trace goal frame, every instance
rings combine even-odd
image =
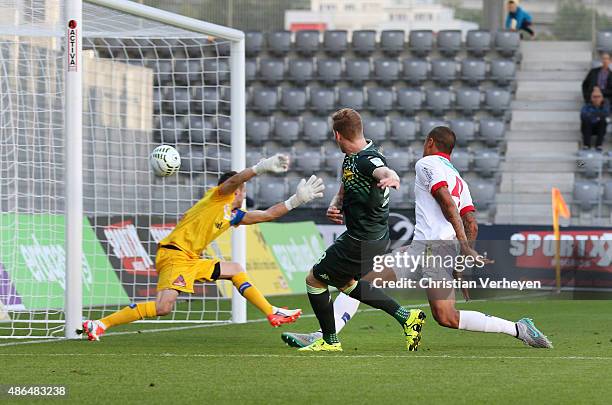
[[[65,0],[63,22],[66,62],[74,61],[76,66],[70,68],[70,63],[66,63],[64,104],[65,112],[64,128],[65,144],[65,199],[66,203],[65,218],[66,277],[65,304],[65,337],[69,339],[80,339],[76,331],[81,327],[83,308],[82,283],[82,271],[83,237],[82,233],[83,217],[83,121],[82,92],[83,88],[82,67],[82,10],[83,0]],[[246,155],[245,124],[245,36],[242,31],[194,19],[126,0],[86,0],[86,2],[143,18],[230,41],[230,54],[231,108],[231,170],[242,171],[245,167]],[[233,230],[231,240],[232,260],[246,268],[246,230],[239,226]],[[232,323],[246,323],[246,301],[234,287],[232,297]]]

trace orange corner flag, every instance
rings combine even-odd
[[[561,216],[565,218],[570,218],[570,213],[569,209],[560,192],[559,188],[552,188],[552,200],[553,210],[557,212]]]

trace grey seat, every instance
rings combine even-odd
[[[387,163],[387,165],[398,173],[404,173],[410,170],[411,166],[413,162],[413,156],[411,152],[406,148],[401,149],[399,148],[394,148],[393,150],[385,152],[385,156]]]
[[[409,34],[409,44],[411,52],[419,57],[423,57],[427,56],[431,52],[433,48],[434,36],[432,30],[412,30]]]
[[[491,61],[490,68],[490,80],[494,81],[498,86],[506,87],[510,85],[515,80],[516,72],[516,65],[513,60],[503,59],[497,59]]]
[[[279,59],[261,59],[260,62],[259,75],[259,79],[263,82],[268,85],[278,85],[284,78],[285,67],[283,61]]]
[[[174,83],[180,85],[193,85],[203,82],[203,77],[202,72],[203,70],[203,66],[200,60],[194,60],[176,59],[174,65]]]
[[[278,106],[278,94],[276,88],[271,88],[259,87],[253,89],[252,94],[252,110],[262,115],[271,115],[277,110]]]
[[[508,57],[512,57],[516,55],[519,50],[520,46],[520,35],[518,32],[508,31],[497,31],[495,34],[495,48],[498,53],[503,56]]]
[[[454,167],[461,173],[469,171],[471,166],[472,160],[472,156],[470,152],[466,149],[458,147],[455,147],[451,155],[451,161]]]
[[[342,65],[340,61],[335,59],[317,59],[317,77],[318,81],[327,86],[333,86],[337,84],[337,82],[341,80],[342,74]]]
[[[277,203],[286,199],[287,195],[287,191],[285,182],[271,176],[263,176],[258,179],[258,191],[255,200],[256,205],[260,207],[269,207]]]
[[[231,153],[229,148],[219,148],[217,151],[217,148],[208,148],[206,152],[206,166],[207,171],[217,171],[221,173],[231,170]]]
[[[318,30],[300,30],[295,33],[295,49],[298,54],[305,56],[312,56],[319,50],[320,34]]]
[[[461,49],[462,41],[462,35],[460,30],[440,30],[437,34],[437,46],[438,52],[444,56],[452,58],[456,56]]]
[[[335,174],[339,173],[344,158],[344,154],[336,147],[332,147],[330,148],[326,148],[325,154],[325,158],[324,169],[329,172]]]
[[[314,66],[312,60],[308,59],[290,59],[288,63],[288,69],[287,71],[288,79],[296,85],[299,86],[303,86],[312,81],[314,74]]]
[[[450,109],[451,103],[451,94],[449,90],[441,88],[430,88],[426,90],[426,105],[433,115],[440,116],[444,115]]]
[[[415,174],[411,173],[401,177],[401,188],[405,189],[406,194],[405,196],[407,205],[410,207],[414,207],[415,197]]]
[[[609,181],[604,184],[603,197],[603,202],[608,205],[612,205],[612,181]]]
[[[261,149],[253,149],[247,148],[246,153],[246,165],[247,167],[251,167],[256,164],[265,157]]]
[[[209,85],[216,85],[226,83],[228,83],[230,79],[230,67],[228,61],[224,59],[212,59],[208,58],[203,60],[203,78],[204,84]]]
[[[580,171],[585,177],[590,178],[595,178],[599,176],[603,169],[604,161],[604,157],[602,153],[598,151],[594,150],[580,150],[578,153],[578,166]]]
[[[612,52],[612,30],[606,30],[604,31],[598,31],[596,38],[596,48],[598,52],[605,52],[609,53]]]
[[[323,198],[317,199],[310,203],[313,207],[324,208],[328,207],[332,200],[338,192],[340,186],[340,182],[335,177],[331,177],[323,175],[321,175],[325,188],[323,192]],[[343,158],[341,158],[338,164],[341,164]]]
[[[291,48],[291,32],[287,31],[276,31],[267,33],[267,48],[270,54],[277,56],[286,56]]]
[[[184,115],[188,113],[190,108],[191,97],[188,88],[184,87],[170,87],[165,89],[164,93],[162,95],[162,107],[164,112],[172,114]]]
[[[471,86],[478,86],[481,82],[485,80],[486,76],[486,64],[484,60],[480,59],[464,59],[461,63],[461,77],[462,81]]]
[[[318,87],[316,88],[310,88],[310,100],[309,105],[312,112],[317,115],[326,116],[336,107],[335,96],[335,91],[332,89]]]
[[[254,59],[246,59],[245,64],[245,79],[248,85],[249,84],[257,79],[258,72],[257,61]]]
[[[499,169],[501,159],[499,153],[494,149],[481,149],[474,152],[474,170],[478,172],[481,176],[486,177],[490,177],[494,175]]]
[[[446,122],[442,120],[434,118],[424,118],[420,123],[420,128],[421,138],[424,139],[428,136],[429,132],[434,128],[440,126],[448,126]]]
[[[485,106],[492,114],[496,116],[500,116],[504,115],[509,108],[511,100],[511,96],[510,92],[504,89],[496,88],[491,88],[486,90],[485,95]]]
[[[482,57],[490,51],[491,47],[491,33],[486,30],[471,30],[467,32],[466,41],[466,47],[468,54],[477,57]]]
[[[489,180],[477,180],[470,182],[469,187],[470,193],[472,197],[473,203],[477,210],[481,211],[486,210],[493,206],[495,202],[496,187],[494,183]]]
[[[418,111],[422,109],[423,105],[423,94],[420,89],[410,88],[398,88],[396,91],[396,100],[398,108],[403,114],[410,116],[414,116]]]
[[[397,81],[399,77],[400,67],[399,61],[395,59],[376,59],[374,62],[374,74],[375,78],[381,85],[385,86],[389,86],[393,85],[395,81]]]
[[[408,191],[403,183],[399,190],[394,189],[390,189],[390,196],[389,194],[390,200],[389,205],[393,208],[406,208],[410,207],[410,202],[408,196]]]
[[[382,30],[380,36],[380,49],[385,55],[395,57],[399,55],[404,50],[405,42],[405,30]]]
[[[324,158],[321,153],[321,148],[306,147],[296,151],[294,161],[296,170],[305,174],[308,176],[313,173],[320,171],[324,163]]]
[[[205,156],[203,150],[195,150],[191,148],[185,153],[181,153],[181,164],[180,169],[182,173],[187,174],[196,175],[204,172],[205,168]]]
[[[159,142],[173,145],[180,141],[185,130],[185,123],[181,118],[173,115],[163,115],[156,119],[155,126],[156,130],[155,133],[155,137]]]
[[[301,131],[300,124],[299,120],[295,118],[277,118],[275,121],[273,133],[273,139],[281,144],[286,146],[290,146],[294,144],[298,139]]]
[[[601,193],[601,189],[597,182],[590,180],[579,180],[574,183],[573,198],[575,203],[579,206],[581,210],[585,211],[589,211],[593,209],[598,203]]]
[[[250,31],[245,33],[245,53],[247,57],[256,57],[261,53],[264,46],[264,36],[262,32],[256,31]]]
[[[448,86],[452,81],[456,80],[457,76],[457,64],[454,60],[448,59],[436,59],[431,62],[431,76],[433,81],[436,82],[436,85],[443,86]]]
[[[345,63],[345,70],[346,80],[350,82],[352,85],[359,86],[363,84],[366,81],[370,80],[371,70],[370,64],[369,60],[365,59],[348,59]]]
[[[231,118],[227,116],[218,116],[217,119],[216,131],[217,133],[217,141],[226,145],[231,145]]]
[[[420,86],[423,82],[427,80],[428,76],[429,68],[429,64],[426,60],[420,59],[414,59],[411,58],[402,60],[403,70],[402,78],[407,81],[410,85],[415,86]]]
[[[283,88],[281,91],[281,98],[280,102],[281,110],[285,112],[290,115],[300,115],[306,109],[307,101],[306,90],[299,88]]]
[[[470,116],[474,115],[480,108],[481,102],[481,95],[479,90],[475,88],[465,87],[456,90],[455,95],[455,109],[465,115]]]
[[[337,57],[343,55],[348,49],[348,35],[346,30],[325,30],[323,38],[323,49],[328,55]]]
[[[219,87],[211,86],[201,87],[199,86],[194,89],[191,99],[191,106],[192,112],[204,114],[217,114],[220,109],[220,102],[221,100],[219,92]]]
[[[465,119],[453,119],[448,122],[450,127],[456,135],[456,144],[459,146],[466,146],[468,142],[475,140],[476,128],[474,121]]]
[[[385,115],[392,109],[393,103],[393,95],[391,90],[383,88],[371,88],[371,87],[367,89],[368,99],[368,106],[371,111],[375,114],[380,116]]]
[[[303,129],[304,137],[305,141],[313,145],[321,145],[326,139],[331,139],[331,135],[327,119],[321,118],[311,117],[304,120],[303,125]]]
[[[390,139],[396,144],[400,146],[405,146],[416,139],[417,130],[417,126],[416,122],[412,119],[406,118],[395,118],[391,119],[390,126]]]
[[[356,88],[339,88],[338,107],[341,108],[351,108],[359,111],[363,108],[364,104],[364,94],[362,89]]]
[[[487,145],[488,146],[495,146],[504,139],[506,127],[504,121],[496,119],[483,118],[480,122],[480,126],[479,130],[480,136]]]
[[[387,129],[386,120],[382,118],[368,118],[364,120],[363,129],[365,137],[372,140],[376,143],[379,143],[385,140],[386,136]]]
[[[192,143],[202,144],[205,142],[216,142],[217,135],[216,126],[213,119],[209,116],[197,115],[190,115],[186,127],[186,138]]]
[[[155,76],[154,74],[155,83],[158,85],[173,85],[173,64],[171,60],[159,60],[154,64]]]
[[[267,141],[270,139],[272,131],[271,123],[269,118],[257,117],[248,117],[246,120],[246,139],[249,144],[257,146],[263,145]]]
[[[376,49],[376,31],[372,30],[355,30],[352,34],[351,46],[353,51],[356,55],[363,56],[370,56]]]

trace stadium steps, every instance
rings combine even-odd
[[[517,90],[515,99],[512,104],[512,118],[509,131],[506,136],[506,158],[501,167],[502,172],[499,193],[496,197],[497,208],[495,222],[501,224],[550,224],[550,187],[558,187],[565,196],[571,197],[574,182],[575,156],[578,150],[579,130],[579,110],[581,106],[581,82],[591,62],[591,44],[587,42],[548,42],[532,41],[521,43],[522,62],[517,77]],[[536,161],[539,154],[541,161]]]

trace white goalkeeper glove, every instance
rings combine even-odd
[[[269,172],[276,173],[282,173],[287,171],[289,167],[289,156],[281,154],[277,154],[271,157],[263,159],[251,168],[257,176],[258,175]]]
[[[308,180],[302,179],[299,183],[295,194],[285,201],[285,205],[288,210],[291,210],[301,205],[309,202],[317,198],[323,197],[323,191],[325,187],[322,179],[314,175],[312,175]]]

